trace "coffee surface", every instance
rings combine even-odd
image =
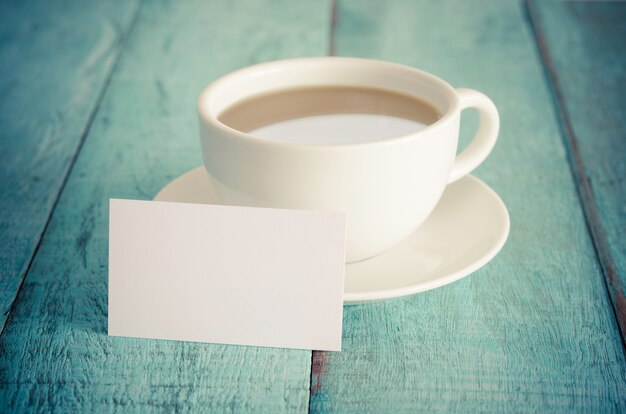
[[[406,135],[422,129],[438,120],[441,116],[431,104],[412,96],[382,89],[355,87],[336,87],[315,87],[288,89],[255,96],[239,102],[224,111],[219,117],[219,121],[231,127],[259,138],[307,144],[345,144],[371,142]]]

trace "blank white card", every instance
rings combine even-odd
[[[339,351],[341,346],[345,249],[345,215],[335,213],[212,205],[110,199],[109,255],[109,300],[108,335],[232,344]]]

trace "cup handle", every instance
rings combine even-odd
[[[478,110],[480,120],[478,129],[473,139],[467,148],[457,155],[448,180],[449,184],[461,178],[469,173],[477,167],[485,160],[492,150],[497,140],[500,122],[498,112],[493,102],[485,95],[475,90],[469,89],[461,88],[457,90],[460,101],[461,110],[469,108],[474,108]]]

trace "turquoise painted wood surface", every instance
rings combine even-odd
[[[624,411],[626,391],[623,347],[577,191],[581,196],[597,250],[605,236],[608,256],[599,255],[605,272],[613,259],[617,276],[623,275],[619,239],[620,211],[623,144],[618,135],[588,134],[595,122],[612,129],[623,112],[584,113],[586,93],[595,99],[619,73],[619,45],[601,42],[615,33],[606,22],[620,14],[607,5],[532,3],[529,22],[522,3],[490,1],[458,2],[340,0],[335,8],[326,2],[240,1],[221,4],[196,2],[145,2],[134,25],[135,3],[107,5],[94,3],[41,5],[22,2],[12,15],[0,14],[0,55],[1,74],[41,82],[31,88],[0,77],[0,151],[0,198],[1,300],[11,303],[59,192],[63,190],[0,340],[0,412],[45,411],[98,411],[323,412]],[[325,54],[329,49],[340,54],[382,58],[424,68],[450,80],[453,85],[478,88],[493,97],[502,113],[502,136],[493,156],[476,173],[498,191],[509,207],[513,223],[511,238],[504,251],[488,266],[462,282],[412,298],[345,308],[343,353],[310,352],[117,338],[106,337],[107,203],[108,197],[150,198],[167,181],[200,164],[195,117],[195,97],[203,85],[234,68],[274,58]],[[80,58],[104,54],[87,75],[66,69],[84,66]],[[611,67],[602,79],[590,82],[584,71]],[[575,58],[594,54],[598,66],[576,66]],[[101,42],[111,37],[107,21],[115,28],[115,40],[105,53]],[[29,103],[37,112],[31,125],[23,121]],[[129,27],[134,26],[117,66],[115,61]],[[34,148],[39,158],[22,166],[25,154]],[[477,122],[469,113],[464,142]],[[46,51],[46,45],[57,54],[28,54],[29,49]],[[588,82],[580,91],[573,89],[572,81]],[[40,102],[31,102],[36,91],[45,91]],[[555,83],[556,100],[550,95],[549,80]],[[586,168],[578,171],[577,153]],[[46,111],[55,106],[60,110],[51,115]],[[581,170],[591,177],[586,185]],[[574,181],[567,161],[574,167]]]
[[[626,334],[626,95],[626,2],[555,2],[535,1],[528,4],[546,67],[553,85],[563,127],[565,140],[589,227],[599,256],[623,338]]]
[[[137,1],[90,2],[30,0],[0,4],[0,298],[0,333],[4,327],[8,313],[27,270],[63,184],[91,120],[136,11]]]
[[[0,340],[0,412],[27,411],[88,412],[112,411],[119,412],[305,412],[308,408],[311,352],[302,351],[118,338],[106,336],[107,284],[108,199],[112,197],[149,199],[172,178],[201,164],[195,104],[200,89],[221,74],[260,61],[304,55],[326,54],[330,13],[328,2],[260,1],[209,2],[199,0],[184,2],[144,2],[88,134],[60,198]]]
[[[443,288],[401,300],[344,308],[344,351],[340,353],[314,353],[311,412],[521,412],[546,411],[613,412],[626,410],[626,370],[622,345],[601,272],[582,214],[543,68],[522,3],[483,0],[467,2],[341,0],[338,5],[334,44],[338,55],[355,55],[390,60],[423,68],[449,80],[454,86],[476,88],[491,96],[500,110],[502,123],[500,140],[491,157],[475,172],[499,193],[510,210],[512,225],[510,239],[502,252],[487,266],[466,279]]]

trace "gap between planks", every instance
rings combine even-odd
[[[321,375],[326,369],[328,358],[325,351],[317,351],[313,350],[311,353],[309,392],[308,412],[311,413],[311,396],[320,390],[321,386]],[[339,23],[338,4],[338,0],[331,0],[330,14],[331,14],[329,31],[328,56],[336,56],[336,44],[335,40],[336,36],[336,29]]]
[[[587,227],[592,240],[596,256],[602,270],[604,284],[612,306],[613,313],[621,335],[623,350],[626,356],[626,297],[617,270],[614,259],[608,247],[607,237],[599,215],[597,205],[589,178],[586,172],[586,168],[578,147],[577,138],[572,126],[571,120],[565,106],[565,101],[556,69],[553,62],[543,33],[538,22],[537,13],[533,10],[534,4],[532,0],[525,0],[525,8],[528,21],[536,43],[557,114],[561,130],[561,134],[566,152],[571,174],[574,180]]]
[[[338,0],[331,0],[331,5],[330,10],[331,10],[329,34],[328,52],[328,56],[336,56],[336,46],[335,44],[336,30],[338,23]]]

